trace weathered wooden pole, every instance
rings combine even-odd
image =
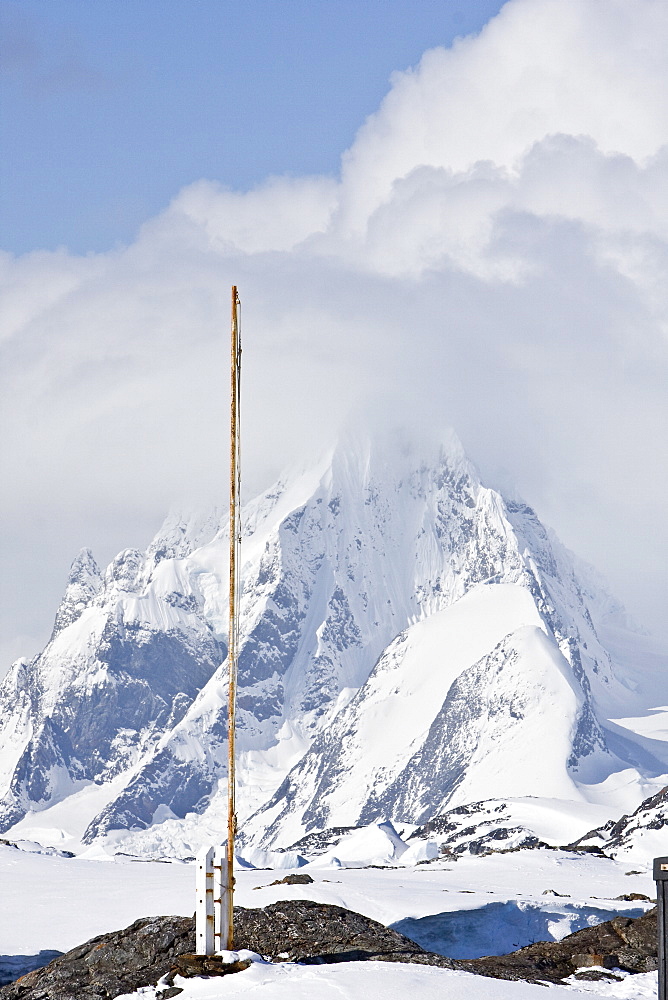
[[[240,397],[241,351],[239,320],[240,301],[237,286],[232,286],[231,295],[230,434],[230,526],[229,541],[230,555],[229,578],[229,633],[228,656],[228,823],[226,861],[227,865],[227,949],[232,951],[234,938],[233,923],[234,851],[236,828],[235,789],[235,731],[236,685],[238,646],[239,574],[240,519],[239,514],[240,492]]]

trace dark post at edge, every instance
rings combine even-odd
[[[668,1000],[668,981],[666,965],[667,958],[666,935],[668,924],[666,909],[668,901],[668,857],[654,858],[653,869],[653,876],[656,883],[657,895],[657,912],[658,996],[659,1000]]]

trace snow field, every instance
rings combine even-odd
[[[546,1000],[546,986],[517,982],[508,982],[430,967],[379,962],[349,963],[323,966],[275,965],[255,961],[247,970],[223,978],[201,979],[184,979],[176,976],[175,985],[182,989],[181,1000],[221,1000],[255,994],[266,1000],[389,1000],[414,997],[422,1000]],[[656,996],[656,973],[626,977],[620,982],[575,982],[566,986],[550,986],[549,1000],[570,997],[577,993],[627,1000],[642,1000]],[[149,988],[117,998],[121,1000],[155,1000],[156,990]]]
[[[590,856],[579,857],[555,851],[521,851],[514,854],[464,858],[453,865],[438,863],[395,869],[341,869],[312,865],[298,869],[312,873],[313,884],[271,886],[285,871],[238,869],[235,902],[246,907],[262,907],[282,899],[306,899],[343,906],[390,926],[402,920],[458,911],[479,911],[490,903],[516,903],[519,908],[539,907],[542,927],[548,918],[559,937],[571,931],[579,914],[586,923],[591,910],[604,911],[594,922],[620,911],[641,908],[643,904],[616,901],[613,897],[634,891],[654,896],[654,884],[647,869],[640,875],[625,876],[629,866]],[[194,911],[194,868],[191,864],[130,861],[126,859],[100,861],[39,855],[0,846],[0,881],[4,903],[0,915],[0,955],[34,954],[43,949],[66,951],[96,935],[125,927],[140,917],[164,914],[191,915]],[[495,917],[477,919],[481,934],[488,935]],[[562,897],[543,895],[545,890],[557,891]]]

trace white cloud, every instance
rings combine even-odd
[[[182,190],[172,203],[168,215],[169,220],[176,214],[181,213],[208,236],[212,248],[225,252],[236,249],[249,253],[292,250],[296,245],[315,233],[325,232],[337,203],[338,185],[333,179],[322,177],[309,177],[296,179],[288,177],[271,177],[265,183],[246,193],[228,191],[209,181],[200,181]]]
[[[125,545],[141,543],[172,501],[219,495],[225,491],[227,329],[231,283],[242,289],[245,336],[245,458],[249,490],[261,486],[287,461],[317,449],[364,400],[394,420],[404,412],[428,425],[452,422],[488,475],[506,467],[526,496],[570,543],[605,572],[638,617],[661,625],[666,571],[657,554],[665,541],[668,350],[666,343],[668,236],[668,71],[668,6],[660,0],[511,0],[479,36],[427,53],[416,70],[396,75],[391,91],[345,155],[341,178],[273,178],[245,195],[202,180],[179,193],[166,211],[146,224],[132,247],[86,258],[44,253],[1,259],[5,470],[9,471],[6,522],[13,525],[6,607],[13,606],[17,631],[45,630],[26,611],[28,602],[41,622],[54,609],[69,554],[90,543],[106,558]]]
[[[639,161],[651,155],[668,140],[668,96],[665,85],[665,40],[668,33],[668,5],[658,0],[511,0],[478,36],[458,40],[450,50],[436,49],[427,52],[416,70],[395,75],[393,86],[378,112],[370,117],[344,159],[343,223],[351,232],[363,229],[369,214],[389,197],[393,183],[419,164],[463,172],[482,159],[510,169],[538,141],[553,133],[590,136],[604,152],[622,152]]]

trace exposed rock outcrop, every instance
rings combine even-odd
[[[39,969],[0,989],[1,1000],[109,1000],[143,986],[154,985],[163,977],[185,972],[182,956],[191,955],[196,950],[193,918],[169,916],[140,919],[124,930],[96,937]],[[255,952],[274,962],[292,961],[308,964],[316,964],[368,959],[427,964],[450,968],[457,967],[450,959],[426,952],[413,941],[369,918],[341,907],[304,900],[293,900],[274,903],[262,909],[235,908],[235,947]],[[212,967],[207,973],[216,974]]]
[[[104,1000],[108,1000],[148,985],[155,985],[160,978],[168,973],[178,955],[195,950],[194,922],[191,918],[168,916],[139,919],[126,929],[98,936],[79,946],[45,966],[0,989],[1,1000]]]
[[[577,931],[558,942],[538,942],[507,955],[459,961],[458,966],[480,975],[510,980],[543,981],[558,982],[574,974],[576,970],[589,967],[616,968],[633,973],[649,972],[657,969],[657,926],[656,909],[652,909],[642,916],[635,919],[619,916],[598,925]],[[592,973],[585,973],[591,979]]]

